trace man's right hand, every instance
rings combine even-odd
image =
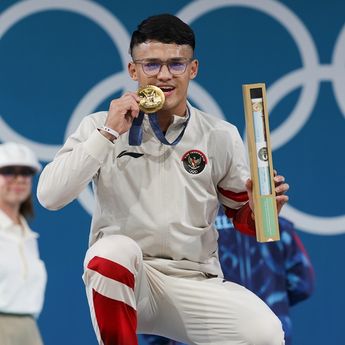
[[[107,117],[104,126],[108,127],[114,130],[120,134],[120,135],[128,131],[131,127],[134,118],[138,117],[139,113],[139,108],[138,104],[140,99],[138,95],[134,92],[127,92],[119,98],[111,101]],[[111,141],[115,139],[112,134],[102,130],[100,130],[101,134]]]

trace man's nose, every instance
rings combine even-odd
[[[157,76],[158,79],[162,79],[166,80],[167,79],[171,79],[172,75],[170,71],[169,70],[168,66],[165,64],[163,65],[162,65],[160,70]]]

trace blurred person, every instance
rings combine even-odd
[[[199,64],[194,55],[195,37],[191,27],[171,14],[162,14],[146,18],[131,35],[130,50],[132,60],[128,65],[129,76],[141,86],[153,85],[165,94],[165,104],[154,114],[147,114],[139,108],[140,98],[137,93],[128,91],[110,103],[109,111],[98,112],[85,117],[76,131],[67,140],[52,162],[47,165],[40,176],[37,195],[42,205],[53,210],[60,209],[76,198],[93,181],[96,204],[91,225],[90,244],[84,262],[84,280],[93,326],[100,345],[138,345],[137,333],[159,334],[189,344],[283,345],[284,339],[281,323],[267,305],[247,289],[237,284],[224,281],[217,253],[217,231],[213,224],[217,213],[219,202],[227,207],[227,211],[240,231],[255,234],[252,188],[247,166],[243,142],[235,126],[203,112],[191,105],[187,100],[189,82],[196,77]],[[288,200],[287,191],[289,187],[283,176],[274,176],[278,211]]]
[[[32,231],[27,223],[27,219],[33,216],[32,189],[32,176],[40,170],[40,164],[32,151],[24,145],[10,142],[0,145],[0,271],[0,345],[39,345],[43,344],[36,320],[41,310],[43,305],[46,282],[46,272],[44,263],[40,260],[37,240],[38,234]]]

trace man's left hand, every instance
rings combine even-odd
[[[284,204],[288,202],[289,198],[285,193],[289,190],[289,186],[285,181],[285,177],[281,175],[278,175],[276,170],[274,170],[274,180],[276,196],[278,215],[280,211]],[[246,183],[246,187],[249,199],[249,205],[252,211],[254,212],[253,196],[252,190],[253,186],[252,180],[248,179]]]

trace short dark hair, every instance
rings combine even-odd
[[[129,51],[132,56],[133,48],[137,45],[149,41],[156,41],[169,44],[170,43],[174,43],[180,45],[189,45],[194,51],[195,47],[195,36],[193,31],[190,26],[177,17],[168,13],[151,16],[141,22],[132,34]]]

